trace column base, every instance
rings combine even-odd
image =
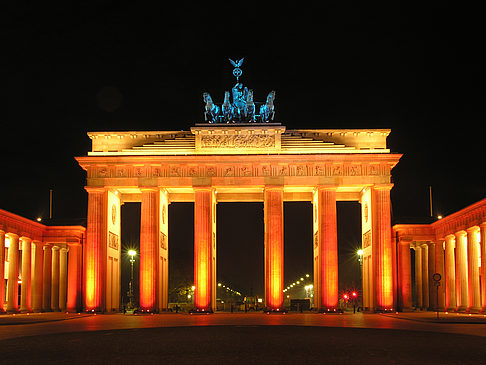
[[[404,307],[406,308],[402,308],[401,307],[400,312],[412,312],[415,310],[411,307]]]
[[[479,307],[472,307],[468,309],[467,312],[468,313],[474,313],[476,314],[481,312],[481,308]]]
[[[455,311],[458,312],[465,312],[467,311],[467,307],[463,306],[460,306],[456,308]]]
[[[343,312],[343,310],[339,308],[335,307],[321,307],[320,309],[319,307],[318,313],[325,314],[342,314]]]
[[[189,314],[213,314],[213,312],[212,308],[194,308],[189,311]]]
[[[391,307],[377,307],[374,309],[374,313],[392,313],[396,311],[395,308]]]

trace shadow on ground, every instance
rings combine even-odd
[[[121,363],[136,364],[140,363],[199,364],[241,363],[248,364],[260,363],[297,364],[307,360],[316,363],[336,363],[341,362],[367,364],[385,363],[390,364],[443,364],[474,363],[486,357],[485,339],[481,337],[440,333],[370,329],[290,326],[210,326],[198,327],[156,328],[71,333],[26,337],[0,341],[1,355],[0,363],[12,364],[51,363]]]

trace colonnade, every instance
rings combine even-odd
[[[486,311],[486,222],[447,234],[441,239],[418,241],[399,239],[399,260],[400,274],[399,278],[400,294],[400,306],[406,310],[415,307],[421,309],[455,311],[480,312]],[[411,248],[414,252],[414,285],[412,285]],[[441,278],[438,288],[433,277],[437,273]]]
[[[33,239],[10,232],[0,231],[0,277],[1,281],[0,290],[0,311],[15,312],[76,311],[80,309],[81,303],[81,273],[82,247],[80,243],[49,243]],[[19,301],[19,283],[20,285],[20,304]],[[8,252],[6,258],[4,252]],[[6,300],[6,308],[3,306]]]
[[[100,187],[86,187],[88,194],[88,215],[87,238],[85,247],[84,286],[84,309],[90,311],[118,311],[120,269],[113,268],[120,254],[119,247],[112,244],[108,237],[118,235],[120,231],[120,218],[118,214],[123,197],[116,189]],[[140,259],[140,309],[149,312],[160,312],[168,309],[168,207],[171,196],[167,189],[160,187],[141,187],[137,196],[131,195],[130,199],[141,202]],[[365,211],[366,221],[362,228],[369,240],[364,247],[364,255],[369,264],[364,269],[364,277],[368,278],[365,296],[367,310],[391,311],[395,304],[393,267],[395,254],[391,242],[390,207],[390,183],[363,188],[359,196]],[[312,188],[312,193],[308,195],[313,205],[314,237],[313,241],[314,263],[314,295],[316,309],[326,312],[338,310],[338,267],[337,214],[338,186],[319,185]],[[197,311],[214,311],[216,307],[216,205],[219,200],[218,189],[210,185],[192,186],[190,198],[194,203],[194,306]],[[284,222],[283,205],[285,198],[284,185],[269,185],[261,187],[261,195],[251,198],[264,203],[264,265],[265,299],[266,310],[280,312],[283,308],[284,270]],[[242,188],[239,194],[231,196],[231,201],[245,201],[245,192]]]

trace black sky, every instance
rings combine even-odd
[[[229,5],[182,1],[159,8],[151,8],[138,2],[99,1],[93,4],[51,6],[45,2],[17,5],[2,12],[2,87],[6,104],[2,120],[0,208],[31,218],[48,215],[48,190],[55,189],[54,212],[56,218],[86,217],[85,174],[72,157],[85,155],[91,146],[86,131],[117,130],[188,130],[194,123],[202,121],[202,91],[208,91],[218,101],[233,84],[232,68],[227,59],[245,57],[242,82],[255,91],[255,100],[263,100],[270,90],[276,90],[276,118],[289,128],[392,128],[388,143],[392,151],[405,154],[393,172],[392,204],[395,222],[408,217],[426,217],[428,213],[428,185],[433,185],[435,214],[449,214],[485,197],[482,173],[484,162],[483,102],[484,98],[482,15],[480,11],[464,2],[431,1],[416,7],[410,2],[373,3],[367,2],[320,2],[319,6],[296,1],[267,3],[247,1]]]

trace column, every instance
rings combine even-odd
[[[157,299],[159,312],[166,311],[168,310],[168,283],[169,285],[168,276],[168,245],[169,241],[168,236],[168,206],[170,203],[168,197],[168,193],[166,189],[160,190],[159,215],[159,223],[160,239],[158,259],[158,285],[157,289],[158,297]]]
[[[445,288],[446,295],[445,296],[445,311],[452,311],[456,309],[456,295],[455,262],[454,248],[455,246],[455,239],[454,235],[449,235],[445,237],[445,260],[444,264]]]
[[[4,313],[5,291],[5,284],[4,286],[5,280],[4,276],[5,268],[5,232],[1,230],[0,231],[0,313]]]
[[[62,311],[66,311],[67,297],[67,255],[68,251],[65,247],[60,249],[59,264],[59,309]]]
[[[7,233],[10,240],[8,255],[9,266],[8,279],[7,307],[7,312],[18,312],[18,287],[19,265],[19,236],[12,233]]]
[[[84,309],[88,311],[104,311],[104,280],[106,252],[106,205],[107,203],[106,192],[104,188],[87,188],[88,196],[88,208],[87,221],[86,242],[84,249],[83,281],[84,285],[83,295]]]
[[[486,312],[486,223],[482,223],[479,227],[480,227],[480,240],[481,260],[481,296],[482,312]]]
[[[31,251],[32,253],[31,244],[31,239],[26,237],[21,237],[22,249],[22,263],[21,286],[21,305],[20,310],[29,312],[32,310],[31,305]]]
[[[467,239],[465,231],[460,231],[455,233],[456,241],[456,287],[457,309],[459,311],[466,311],[469,305],[468,296],[468,280],[467,257]]]
[[[407,311],[412,309],[412,292],[411,285],[412,281],[411,272],[411,263],[410,246],[410,242],[401,240],[399,242],[399,291],[401,296],[401,300],[400,305],[402,311]]]
[[[429,242],[428,245],[428,277],[427,275],[428,289],[429,302],[428,309],[431,310],[436,310],[437,306],[437,288],[434,284],[434,282],[432,278],[435,272],[435,265],[436,267],[435,259],[436,253],[435,255],[436,245],[434,242]]]
[[[82,274],[81,276],[82,260],[82,246],[78,243],[69,243],[68,265],[67,266],[68,273],[67,274],[68,278],[67,289],[67,311],[72,312],[76,312],[81,310],[81,298],[82,300],[81,282]]]
[[[59,267],[60,261],[60,247],[55,245],[52,249],[52,258],[51,281],[51,311],[59,311],[59,283],[60,265]]]
[[[479,272],[479,260],[478,239],[479,227],[475,226],[467,229],[467,244],[468,276],[468,294],[469,298],[468,311],[477,312],[481,311],[480,285]]]
[[[42,311],[51,311],[51,285],[52,263],[52,245],[44,245],[43,250],[44,250],[43,265],[43,282],[42,293],[43,291],[42,300]]]
[[[159,191],[156,187],[152,189],[142,189],[141,212],[140,247],[140,306],[142,310],[153,312],[157,307],[156,300],[157,276],[158,240],[158,195]]]
[[[318,268],[320,288],[318,290],[319,295],[318,302],[320,312],[334,312],[338,306],[338,258],[337,235],[337,221],[336,198],[336,187],[323,187],[319,186],[316,192],[317,196],[318,232]]]
[[[423,276],[422,265],[422,250],[419,244],[416,242],[415,249],[415,283],[416,303],[416,307],[423,308],[423,282],[422,284],[423,279],[422,274]]]
[[[435,245],[435,268],[434,273],[439,273],[441,276],[440,286],[438,288],[438,306],[439,310],[445,310],[445,304],[446,280],[444,270],[444,240],[438,240]],[[437,296],[437,290],[435,287],[434,289]]]
[[[37,241],[33,241],[32,244],[33,248],[32,265],[31,285],[32,307],[32,311],[37,312],[42,312],[42,302],[43,280],[43,265],[44,253],[43,242]]]
[[[392,184],[387,184],[374,186],[372,193],[372,204],[373,226],[372,238],[373,240],[373,260],[375,264],[376,300],[376,310],[380,311],[393,309],[394,298],[395,294],[393,288],[393,257],[391,237],[391,217],[390,212],[391,208],[390,199],[390,191],[393,186]]]
[[[216,279],[216,273],[213,267],[213,230],[214,226],[213,221],[215,218],[214,206],[215,201],[214,190],[210,187],[194,187],[195,197],[194,210],[194,235],[195,239],[194,246],[194,287],[195,285],[194,300],[195,310],[212,312],[215,305],[212,301],[214,284]]]
[[[423,305],[423,309],[427,310],[429,306],[429,284],[428,277],[429,279],[428,262],[428,247],[426,244],[422,244],[424,245],[421,245],[422,255],[422,287]]]

